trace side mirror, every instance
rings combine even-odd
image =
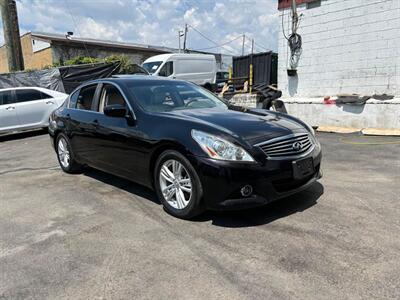
[[[115,105],[109,105],[105,107],[104,108],[104,114],[111,117],[126,117],[128,113],[128,111],[126,107],[122,105],[118,104],[113,104]]]

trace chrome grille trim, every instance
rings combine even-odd
[[[307,155],[315,149],[315,143],[313,137],[308,133],[296,133],[276,138],[260,143],[253,145],[261,148],[268,158],[273,159],[278,159],[295,158],[302,157]],[[294,149],[293,146],[296,143],[300,143],[301,147],[300,149]]]

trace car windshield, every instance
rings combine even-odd
[[[143,63],[142,67],[148,71],[151,74],[155,73],[163,62],[161,61],[153,61],[155,62],[151,62]]]
[[[133,81],[126,84],[128,88],[142,108],[151,112],[166,112],[178,110],[183,110],[203,108],[217,108],[228,109],[227,105],[221,100],[211,93],[200,87],[190,83],[175,81],[143,81],[137,82]]]

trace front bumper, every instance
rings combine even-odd
[[[307,188],[322,177],[321,166],[321,160],[322,156],[321,149],[318,147],[306,157],[313,157],[315,172],[308,176],[299,180],[294,179],[293,174],[292,160],[268,160],[264,163],[240,163],[221,161],[203,157],[193,156],[189,158],[196,169],[202,184],[203,190],[203,198],[207,208],[216,210],[258,206],[263,205],[298,192]],[[240,191],[245,185],[251,185],[253,189],[251,196],[243,197]]]

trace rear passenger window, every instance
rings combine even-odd
[[[86,87],[81,88],[77,101],[77,105],[75,106],[79,109],[86,110],[91,110],[92,106],[92,104],[97,86],[97,84],[93,84],[95,85],[84,86]]]
[[[32,89],[17,89],[16,91],[15,89],[16,97],[16,102],[25,102],[38,100],[52,98],[52,97],[38,90]]]
[[[4,91],[0,92],[0,105],[4,105],[13,103],[15,102],[12,97],[12,93],[9,89],[8,91]]]
[[[77,101],[79,94],[79,90],[77,91],[71,95],[70,96],[68,106],[68,108],[76,108]]]

